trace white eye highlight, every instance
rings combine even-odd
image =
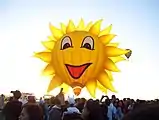
[[[88,36],[84,38],[82,43],[81,47],[84,48],[91,50],[94,50],[94,39],[90,36]]]
[[[61,44],[61,48],[62,50],[66,49],[70,47],[72,47],[72,42],[70,37],[69,36],[65,36],[62,40]]]

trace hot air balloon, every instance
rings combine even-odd
[[[69,86],[73,88],[74,94],[78,96],[80,93],[82,88],[86,87],[91,96],[95,98],[96,87],[105,92],[108,90],[115,92],[117,92],[113,86],[112,81],[112,77],[111,72],[118,72],[120,71],[117,67],[115,63],[124,60],[121,55],[125,55],[129,51],[124,49],[118,48],[118,43],[111,43],[112,39],[117,35],[110,33],[112,25],[109,26],[102,30],[100,29],[102,20],[96,21],[93,25],[91,21],[88,25],[84,25],[83,19],[82,18],[78,26],[75,26],[72,20],[69,21],[68,25],[61,24],[61,29],[57,28],[50,24],[50,28],[52,35],[50,36],[48,41],[43,42],[44,47],[48,50],[44,51],[35,53],[35,57],[42,59],[44,62],[48,63],[46,67],[43,72],[44,75],[52,75],[52,78],[48,87],[47,93],[51,91],[57,87],[63,85],[64,91]]]
[[[126,49],[126,50],[130,51],[124,55],[127,57],[128,60],[132,54],[132,50],[128,49]]]

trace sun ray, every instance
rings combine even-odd
[[[115,64],[111,59],[108,58],[106,59],[105,60],[104,68],[110,71],[115,72],[120,72],[120,71]]]
[[[69,20],[69,22],[66,28],[66,33],[69,33],[74,31],[75,30],[75,26],[72,20]]]
[[[105,45],[109,43],[116,35],[112,34],[107,34],[109,35],[104,35],[99,37],[99,40]]]
[[[89,30],[93,24],[92,20],[91,22],[88,23],[85,29],[85,31],[89,31]]]
[[[112,72],[108,70],[105,70],[108,75],[108,76],[111,82],[112,81],[114,80],[113,77]]]
[[[63,23],[59,24],[61,25],[61,29],[64,35],[65,33],[66,35],[66,25]]]
[[[110,43],[106,45],[109,46],[118,47],[119,45],[119,43]]]
[[[98,80],[100,83],[102,85],[106,88],[114,92],[116,92],[116,91],[111,82],[109,78],[109,77],[106,72],[103,71],[100,75],[99,74]]]
[[[60,87],[64,89],[63,90],[64,93],[68,93],[69,89],[69,86],[67,84],[63,83]]]
[[[63,32],[59,29],[55,27],[50,23],[49,26],[53,36],[55,39],[59,39],[63,36]]]
[[[97,81],[95,80],[89,80],[88,82],[87,80],[86,87],[91,96],[95,98],[95,94],[97,85]]]
[[[38,53],[34,53],[34,57],[35,57],[39,58],[45,62],[50,63],[51,59],[51,52],[36,52]]]
[[[104,86],[99,83],[99,81],[97,81],[97,88],[106,94],[107,94],[107,90]]]
[[[98,36],[100,32],[101,24],[103,20],[101,20],[103,19],[99,20],[93,24],[89,30],[90,33],[94,35],[97,35]]]
[[[56,40],[52,35],[47,37],[49,41],[56,41]]]
[[[77,30],[83,30],[85,26],[84,23],[84,19],[83,21],[82,17],[76,29]]]
[[[50,75],[54,75],[55,73],[55,71],[52,65],[53,64],[48,64],[42,72],[42,75],[46,76]]]
[[[129,50],[126,50],[119,48],[111,46],[106,46],[105,48],[105,52],[107,57],[115,57],[121,55],[123,55],[129,52]]]
[[[50,50],[52,50],[54,48],[55,42],[56,41],[51,40],[53,41],[42,41],[43,46],[47,49]]]
[[[105,35],[110,34],[110,32],[112,28],[112,24],[110,25],[103,30],[99,33],[99,37]]]
[[[108,57],[115,63],[126,60],[125,58],[121,56],[116,56],[118,57]]]
[[[55,75],[50,82],[48,87],[47,92],[49,92],[62,84],[62,80],[57,76]]]

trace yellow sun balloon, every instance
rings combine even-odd
[[[42,43],[46,49],[46,51],[39,52],[35,53],[35,57],[39,58],[48,64],[42,73],[45,75],[52,75],[52,79],[49,84],[47,92],[49,92],[57,87],[62,86],[66,91],[69,86],[73,88],[75,95],[79,95],[82,88],[86,87],[91,96],[95,97],[96,88],[99,88],[101,91],[106,92],[108,88],[111,91],[116,92],[112,84],[113,79],[112,72],[119,72],[119,70],[115,64],[117,62],[125,60],[122,56],[129,52],[128,50],[117,48],[119,43],[110,43],[112,39],[117,35],[110,33],[112,25],[108,26],[103,30],[100,29],[102,21],[103,20],[99,20],[94,23],[90,22],[86,26],[82,18],[76,27],[71,19],[67,25],[61,24],[61,29],[59,29],[50,24],[51,36],[49,36],[47,41],[42,42]]]

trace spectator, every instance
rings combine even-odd
[[[61,120],[62,118],[61,119],[62,115],[61,103],[60,100],[58,98],[54,98],[53,104],[54,103],[55,104],[51,109],[49,115],[49,120]]]
[[[48,120],[49,118],[49,110],[48,105],[44,102],[46,101],[40,101],[39,104],[42,110],[42,112],[44,120]]]
[[[2,94],[0,97],[0,110],[2,110],[4,106],[4,102],[5,96]]]
[[[116,117],[116,112],[117,112],[116,108],[113,103],[114,103],[115,99],[113,98],[108,106],[108,110],[107,115],[109,119],[110,120],[114,120]]]
[[[123,113],[123,109],[124,105],[122,101],[120,100],[117,104],[117,113],[116,111],[117,120],[122,120],[124,115]]]
[[[54,101],[55,97],[51,97],[49,101],[50,105],[49,106],[49,112],[55,104]]]
[[[79,102],[76,106],[79,110],[82,114],[82,111],[84,107],[86,100],[85,98],[81,98],[79,101]]]
[[[60,100],[61,104],[61,106],[64,106],[65,104],[65,100],[63,90],[63,88],[61,88],[60,92],[56,97]]]
[[[20,120],[43,120],[43,117],[41,108],[36,104],[31,104],[27,103],[29,104],[24,105],[20,116],[19,117]]]
[[[104,115],[102,114],[102,110],[100,106],[97,102],[92,100],[88,100],[85,105],[84,109],[82,113],[82,118],[85,120],[104,120]]]
[[[62,116],[63,120],[81,120],[82,118],[81,119],[81,114],[79,110],[75,107],[75,102],[74,98],[70,98],[69,96],[68,100],[69,106],[65,112],[63,114],[63,118]]]
[[[36,101],[35,96],[28,96],[28,103],[36,103]]]
[[[4,114],[6,120],[18,120],[19,116],[21,112],[22,106],[22,102],[18,101],[21,96],[21,92],[17,90],[15,91],[11,91],[12,94],[13,92],[13,100],[9,101],[5,106],[3,110],[3,114]]]
[[[159,109],[159,105],[155,103],[151,104],[143,105],[141,108],[141,106],[136,109],[135,109],[131,112],[126,115],[123,120],[159,120],[159,112],[158,114]]]

